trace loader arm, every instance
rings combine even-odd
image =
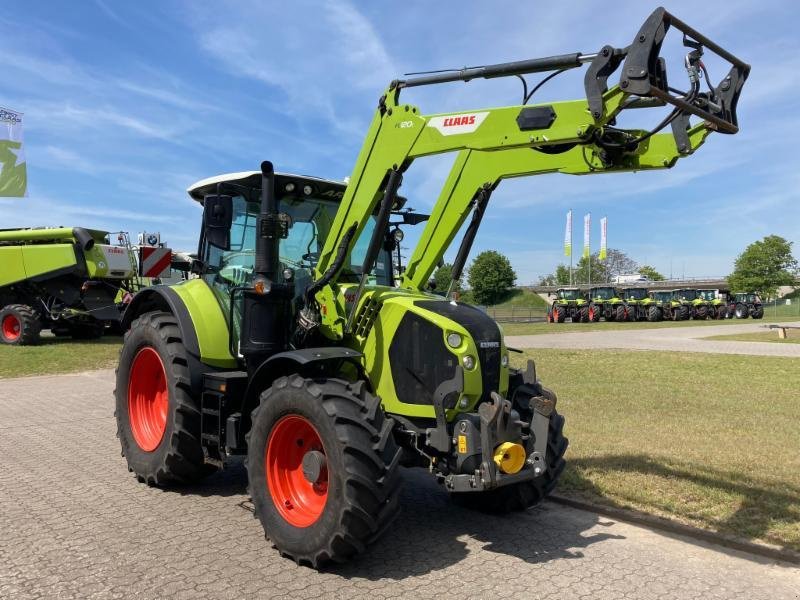
[[[659,7],[647,20],[630,46],[622,49],[606,46],[593,55],[579,53],[487,66],[393,81],[381,97],[340,206],[316,266],[313,300],[318,306],[322,333],[332,339],[342,339],[347,327],[346,306],[339,301],[338,276],[353,245],[386,192],[388,198],[396,191],[402,175],[417,158],[451,152],[460,152],[402,283],[406,287],[419,288],[447,247],[469,211],[469,205],[479,187],[494,188],[501,179],[555,172],[581,174],[672,167],[680,156],[692,154],[710,132],[737,133],[736,104],[750,67]],[[514,76],[575,68],[587,64],[584,99],[536,105],[522,105],[429,115],[421,115],[417,107],[398,101],[403,88],[483,78]],[[683,32],[688,51],[685,64],[691,86],[683,93],[668,85],[664,60],[659,55],[664,36],[671,26]],[[618,114],[627,109],[668,106],[674,107],[666,119],[652,131],[618,129],[615,125]],[[700,92],[699,74],[704,47],[733,65],[727,75],[709,92]],[[607,78],[622,66],[619,83],[609,88]],[[354,308],[371,266],[366,264]],[[691,114],[703,120],[693,125],[689,122]],[[670,124],[673,134],[657,133]],[[383,201],[381,215],[387,209]]]
[[[601,158],[603,149],[595,145],[579,145],[558,154],[533,152],[526,148],[491,152],[468,150],[461,151],[456,159],[419,241],[408,261],[400,286],[407,289],[423,289],[441,259],[475,205],[475,198],[481,189],[492,191],[504,179],[554,173],[582,175],[671,168],[679,158],[688,154],[679,152],[672,134],[656,134],[640,145],[635,152],[629,153],[613,161]],[[691,154],[703,143],[711,131],[700,123],[687,132]]]

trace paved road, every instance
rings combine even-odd
[[[781,344],[769,342],[750,342],[700,339],[706,337],[719,335],[763,332],[767,331],[761,324],[752,322],[746,324],[709,326],[662,328],[644,328],[639,329],[592,331],[588,329],[580,332],[511,336],[506,336],[506,342],[510,347],[523,348],[600,349],[666,350],[672,351],[775,356],[800,357],[800,344]],[[800,327],[800,322],[782,323]],[[569,326],[568,323],[557,326]]]
[[[112,415],[112,373],[106,372],[0,381],[0,597],[17,600],[32,598],[366,598],[373,600],[387,597],[442,598],[702,598],[793,599],[800,598],[800,569],[670,536],[549,503],[514,518],[485,517],[450,505],[446,494],[422,471],[407,471],[401,521],[358,562],[320,574],[281,558],[264,540],[245,493],[245,474],[240,464],[194,487],[165,491],[136,483],[121,458]]]

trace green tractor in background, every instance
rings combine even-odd
[[[713,289],[698,289],[697,292],[698,297],[708,304],[708,318],[717,320],[726,318],[727,310],[726,296],[717,290]]]
[[[625,320],[625,304],[622,298],[618,294],[616,289],[611,286],[599,286],[590,288],[588,295],[589,301],[588,315],[591,322],[598,322],[602,316],[608,321]]]
[[[573,323],[583,322],[584,323],[589,322],[589,304],[586,298],[586,294],[577,287],[562,287],[557,290],[556,297],[548,311],[547,316],[548,322],[563,323],[566,318],[570,318]]]
[[[650,297],[655,303],[660,316],[657,320],[671,320],[675,321],[688,320],[690,313],[690,309],[688,303],[684,302],[679,294],[679,290],[661,290],[648,292]]]
[[[0,343],[12,345],[37,344],[41,329],[49,329],[57,336],[70,336],[76,339],[100,338],[108,324],[119,325],[126,301],[135,290],[136,260],[128,245],[110,245],[108,232],[76,227],[0,230]]]
[[[451,287],[460,278],[490,198],[504,179],[554,173],[581,175],[668,168],[696,151],[713,132],[737,132],[735,106],[750,67],[726,52],[732,68],[711,92],[699,89],[702,48],[722,49],[660,8],[647,19],[630,46],[428,74],[392,82],[382,94],[347,185],[324,179],[276,173],[268,160],[256,171],[213,177],[191,186],[189,195],[204,207],[195,270],[201,277],[173,285],[156,286],[138,292],[124,313],[125,336],[116,377],[116,427],[127,466],[142,483],[161,486],[194,482],[225,466],[230,455],[245,455],[249,495],[265,534],[281,554],[312,568],[353,558],[388,528],[400,508],[400,465],[424,467],[459,504],[495,513],[523,510],[542,501],[555,487],[565,467],[566,440],[555,394],[539,382],[532,360],[522,370],[512,366],[500,327],[480,309],[425,291],[431,275],[469,217],[453,263]],[[430,115],[400,101],[401,91],[423,85],[559,71],[588,64],[582,100],[534,104]],[[397,241],[389,226],[404,175],[417,159],[454,152],[453,166],[404,270],[396,278],[391,255]],[[673,27],[686,33],[689,90],[679,94],[666,85],[666,65],[659,55],[665,32]],[[652,131],[616,126],[621,111],[671,105],[667,120]],[[609,77],[618,69],[622,80],[608,88]]]
[[[618,309],[617,320],[638,321],[656,321],[661,319],[660,313],[656,301],[649,297],[647,288],[641,287],[632,287],[628,288],[622,288],[617,292],[624,302],[623,318],[620,318]]]
[[[745,293],[736,293],[728,298],[727,314],[727,318],[747,319],[748,316],[754,319],[761,319],[764,315],[764,310],[760,295],[754,292],[747,292]]]
[[[689,318],[696,320],[706,320],[712,312],[712,302],[705,299],[705,296],[696,289],[681,289],[676,291],[678,296],[689,308]]]

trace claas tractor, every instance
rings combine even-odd
[[[727,311],[726,296],[721,295],[717,290],[711,289],[697,289],[697,297],[707,303],[708,307],[708,318],[713,319],[722,319],[726,317]]]
[[[759,294],[753,292],[737,293],[729,296],[728,303],[727,318],[745,319],[749,316],[755,319],[761,319],[764,315],[763,305]]]
[[[621,320],[625,320],[625,309],[623,300],[619,297],[615,288],[610,286],[601,286],[597,287],[592,287],[589,291],[588,297],[590,302],[588,310],[589,321],[596,322],[602,317],[608,321]]]
[[[660,8],[647,19],[630,46],[420,75],[392,81],[382,94],[347,184],[277,173],[267,160],[255,171],[203,180],[190,188],[190,196],[204,207],[195,270],[199,278],[138,292],[124,314],[125,335],[115,382],[117,431],[128,467],[142,483],[160,486],[194,482],[243,455],[255,516],[279,553],[311,568],[351,559],[387,529],[400,508],[401,465],[425,468],[456,501],[475,509],[503,513],[535,506],[553,490],[564,468],[567,444],[555,394],[542,385],[532,360],[519,369],[512,366],[500,327],[483,311],[453,299],[453,283],[445,297],[425,291],[431,275],[465,224],[453,263],[452,281],[459,280],[494,190],[504,179],[554,173],[586,175],[668,168],[697,150],[712,132],[737,132],[735,107],[750,67]],[[534,73],[551,73],[586,66],[583,99],[529,105],[533,87],[520,105],[425,115],[417,106],[401,102],[401,93],[423,86],[498,77],[522,77]],[[451,169],[402,274],[393,278],[387,239],[403,176],[419,158],[455,152]],[[667,85],[665,61],[659,56],[665,33],[674,27],[685,34],[688,89],[680,92],[676,77]],[[719,83],[699,89],[700,58],[705,50],[721,55],[732,67]],[[629,110],[666,108],[666,117],[652,130],[620,128],[618,118]],[[621,79],[609,87],[609,77],[618,72]]]
[[[651,321],[659,320],[659,312],[656,303],[648,295],[647,288],[641,287],[633,287],[618,289],[618,295],[624,300],[624,306],[623,319],[617,315],[617,320],[640,321],[646,320]]]
[[[680,295],[679,290],[664,290],[662,291],[651,291],[649,294],[651,298],[656,303],[660,313],[660,318],[655,320],[661,320],[663,319],[677,321],[689,319],[690,313],[689,305],[684,301]]]
[[[121,319],[124,302],[134,290],[137,263],[128,245],[110,245],[108,232],[77,227],[69,228],[41,228],[0,230],[0,344],[25,345],[38,343],[42,329],[50,329],[55,336],[70,336],[77,339],[89,339],[101,336],[108,324],[117,325]]]
[[[589,322],[589,304],[586,298],[586,294],[576,287],[563,287],[556,290],[556,297],[548,311],[547,317],[549,322],[563,323],[566,318],[570,318],[573,323],[584,322]]]
[[[705,299],[704,295],[698,290],[694,289],[681,289],[677,291],[677,295],[686,306],[687,304],[689,311],[689,318],[696,320],[706,320],[711,312],[712,306],[711,301]]]

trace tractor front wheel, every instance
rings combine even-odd
[[[149,312],[134,320],[125,336],[120,356],[115,388],[117,432],[129,470],[135,473],[139,481],[161,486],[174,482],[186,483],[195,481],[214,471],[214,467],[205,464],[200,441],[201,429],[199,403],[191,393],[188,357],[176,319],[171,314],[163,312]]]
[[[763,306],[754,306],[750,313],[750,316],[754,319],[759,319],[763,318],[764,314]]]
[[[37,314],[30,306],[19,304],[13,304],[3,307],[0,311],[0,342],[10,345],[29,345],[36,344],[39,340],[41,325]]]
[[[555,411],[551,414],[549,423],[548,440],[546,457],[547,469],[545,473],[531,480],[509,485],[485,492],[472,492],[452,493],[451,496],[456,503],[467,508],[495,514],[500,514],[524,510],[537,504],[547,496],[555,487],[566,465],[563,457],[568,445],[568,439],[563,435],[564,418]]]
[[[737,304],[735,310],[735,315],[737,319],[746,319],[749,315],[749,309],[747,305],[743,304]]]
[[[588,323],[590,320],[590,311],[589,307],[585,306],[584,306],[580,308],[580,321],[583,323]]]
[[[698,320],[706,320],[708,317],[708,307],[705,305],[699,305],[696,309],[695,317],[694,318]]]
[[[616,314],[616,320],[619,321],[624,321],[629,320],[626,318],[626,314],[625,307],[622,305],[618,305],[615,310]]]
[[[247,473],[256,517],[260,520],[266,535],[281,554],[301,564],[317,568],[329,562],[344,562],[364,550],[366,545],[381,534],[398,514],[401,452],[393,438],[393,421],[384,416],[379,399],[368,392],[363,382],[351,383],[336,379],[306,379],[298,375],[277,379],[260,397],[260,405],[252,412],[252,426],[248,435]]]
[[[656,306],[649,306],[647,312],[647,320],[650,322],[656,322],[661,320],[661,316],[659,308]]]

